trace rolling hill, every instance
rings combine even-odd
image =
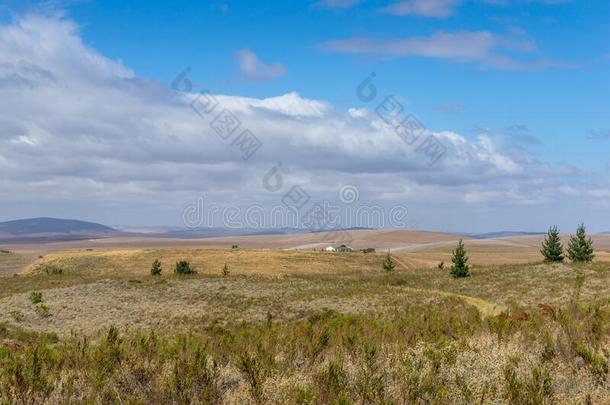
[[[43,217],[37,218],[15,220],[0,223],[0,239],[4,240],[27,241],[62,240],[73,240],[103,237],[119,236],[123,233],[110,227],[96,223],[70,219],[60,219],[54,218]]]

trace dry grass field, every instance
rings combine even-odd
[[[481,240],[473,239],[464,241],[471,263],[489,266],[507,264],[520,264],[533,263],[541,261],[540,246],[544,236],[526,236],[524,237],[513,237]],[[450,263],[451,253],[456,243],[452,241],[431,243],[396,249],[392,251],[413,260],[420,265],[436,266],[441,260]],[[596,261],[603,261],[610,262],[610,235],[594,235],[593,239],[596,250]],[[568,241],[569,235],[562,235],[562,240]]]
[[[0,252],[0,277],[14,274],[22,271],[35,261],[38,256],[34,254],[18,254],[8,250]]]
[[[200,248],[191,246],[78,248],[2,254],[0,262],[0,312],[0,403],[293,403],[297,404],[400,403],[567,404],[610,403],[610,264],[602,259],[588,265],[543,265],[533,243],[472,241],[465,243],[474,262],[470,278],[453,279],[447,270],[435,268],[439,260],[449,263],[448,249],[454,242],[431,240],[428,249],[414,242],[384,240],[384,244],[413,245],[413,250],[397,250],[395,271],[387,272],[381,267],[386,253],[330,253],[306,250]],[[198,274],[173,275],[174,264],[186,259]],[[158,258],[163,268],[161,276],[150,276],[150,266]],[[528,248],[532,254],[511,252],[510,243]],[[230,274],[221,273],[226,262]]]
[[[466,239],[470,238],[451,234],[436,232],[384,229],[386,230],[354,230],[335,232],[301,233],[293,234],[218,237],[197,239],[185,239],[146,237],[115,237],[73,241],[53,242],[42,244],[16,244],[10,245],[4,244],[4,248],[21,253],[35,253],[87,249],[157,248],[226,248],[237,243],[241,248],[254,249],[303,249],[308,250],[346,243],[355,248],[373,247],[379,250],[384,250],[426,245],[431,243],[454,242],[461,238]]]

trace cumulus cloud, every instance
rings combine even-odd
[[[196,93],[177,93],[165,85],[139,78],[119,61],[107,58],[82,43],[76,25],[68,20],[30,15],[0,28],[0,170],[0,209],[4,219],[41,215],[85,218],[113,224],[180,224],[183,205],[202,195],[217,203],[281,205],[281,195],[294,185],[301,185],[314,199],[337,200],[338,190],[347,183],[359,186],[361,199],[382,205],[407,204],[422,226],[449,229],[467,225],[470,221],[451,223],[456,218],[476,214],[493,227],[493,217],[483,219],[480,209],[517,211],[522,207],[540,206],[542,214],[560,186],[582,189],[587,182],[571,182],[576,173],[530,159],[516,159],[491,135],[481,134],[473,141],[453,131],[427,130],[424,135],[433,135],[447,147],[447,154],[431,167],[425,154],[405,142],[375,114],[374,107],[342,110],[323,101],[304,98],[298,92],[262,99],[214,94],[218,106],[213,115],[197,114],[192,108]],[[210,125],[219,111],[229,110],[240,123],[238,131],[224,140]],[[263,145],[246,161],[235,137],[248,129]],[[271,193],[263,187],[264,175],[280,163],[284,189]],[[607,188],[603,180],[595,180],[590,190]],[[588,193],[589,199],[604,200],[607,196]]]
[[[235,56],[242,74],[245,78],[250,80],[261,81],[283,76],[286,72],[286,71],[283,65],[279,63],[271,64],[267,64],[261,61],[255,53],[250,50],[244,49],[236,52]]]

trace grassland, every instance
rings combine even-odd
[[[27,254],[15,253],[8,250],[0,251],[0,277],[10,275],[17,273],[26,268],[32,263],[36,260],[37,256],[34,254]]]
[[[495,403],[538,404],[610,403],[610,309],[610,264],[602,261],[582,266],[535,264],[476,265],[468,279],[453,279],[446,270],[412,264],[420,260],[437,260],[413,252],[395,258],[406,264],[389,273],[382,271],[383,254],[181,248],[132,248],[83,250],[47,253],[41,258],[17,255],[0,265],[22,268],[18,276],[0,277],[0,403],[311,403],[438,403]],[[188,260],[198,273],[187,277],[171,274],[177,260]],[[152,277],[148,270],[156,258],[163,264],[162,276]],[[31,291],[42,292],[42,303],[32,304]],[[49,268],[62,268],[62,274],[46,274]],[[230,275],[221,275],[226,262]]]

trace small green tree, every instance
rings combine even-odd
[[[157,259],[155,259],[151,267],[150,273],[154,276],[158,276],[161,275],[162,269],[161,262]]]
[[[569,259],[574,262],[591,262],[594,257],[594,253],[593,242],[591,238],[586,236],[585,224],[580,224],[577,229],[576,235],[571,235],[567,251]]]
[[[550,227],[543,243],[542,244],[541,252],[544,257],[544,262],[561,262],[564,260],[563,251],[563,247],[560,240],[560,236],[558,228],[555,226]]]
[[[223,268],[222,271],[223,276],[225,277],[229,276],[230,273],[228,265],[225,263]]]
[[[466,255],[466,251],[462,240],[460,240],[457,246],[454,250],[452,254],[452,261],[453,265],[451,268],[451,274],[456,278],[466,277],[470,276],[469,267],[467,264],[468,258]]]
[[[184,275],[185,274],[195,274],[196,272],[190,265],[188,261],[181,261],[177,262],[174,270],[174,274]]]
[[[394,270],[396,266],[396,264],[392,259],[390,253],[388,252],[384,260],[382,265],[384,270],[388,272],[390,272]]]

